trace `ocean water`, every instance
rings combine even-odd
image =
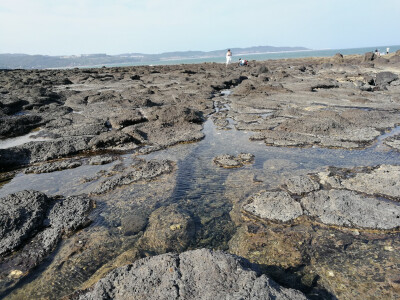
[[[386,48],[390,47],[390,54],[400,49],[400,45],[388,45],[386,46],[357,48],[339,49],[312,50],[308,50],[285,52],[268,53],[258,54],[237,54],[233,53],[232,60],[233,64],[240,59],[238,58],[243,58],[250,61],[253,60],[259,61],[292,58],[315,57],[329,57],[335,55],[336,53],[340,53],[344,55],[363,54],[367,52],[374,52],[376,48],[381,52],[383,57],[386,52]],[[142,61],[144,62],[122,64],[108,65],[109,66],[127,66],[150,65],[164,65],[187,64],[194,64],[208,62],[225,63],[225,57],[218,56],[220,57],[211,57],[187,59],[154,61],[150,62]]]

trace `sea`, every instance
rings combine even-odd
[[[237,54],[233,53],[232,62],[238,61],[241,58],[251,61],[253,60],[258,61],[272,60],[293,58],[316,57],[329,57],[339,53],[346,55],[363,54],[367,52],[373,52],[377,49],[383,57],[386,53],[386,49],[389,48],[389,54],[400,50],[400,45],[387,45],[387,46],[355,48],[335,49],[311,50],[292,51],[280,52],[274,52],[254,54]],[[225,62],[225,57],[218,56],[220,57],[210,57],[182,59],[174,59],[155,61],[143,61],[135,63],[118,64],[106,65],[110,67],[125,66],[152,65],[165,65],[188,64],[194,64],[207,62],[223,63]]]

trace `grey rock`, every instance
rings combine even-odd
[[[350,227],[368,228],[375,229],[393,229],[400,226],[400,204],[392,201],[385,201],[374,198],[361,195],[353,191],[341,190],[332,189],[328,191],[324,190],[311,193],[302,199],[301,201],[305,214],[317,218],[322,222],[326,224]]]
[[[391,83],[393,81],[398,80],[398,75],[395,74],[391,72],[381,72],[376,75],[375,84],[379,86],[384,86]]]
[[[382,165],[377,168],[373,170],[369,173],[358,173],[353,177],[346,179],[341,179],[341,185],[346,188],[372,195],[380,195],[393,198],[400,200],[400,166],[390,165]]]
[[[287,189],[290,193],[299,195],[313,191],[318,190],[320,187],[319,183],[318,183],[307,176],[295,176],[288,178],[284,183]]]
[[[287,192],[281,191],[274,192],[268,191],[263,191],[251,197],[250,203],[243,206],[244,210],[257,216],[261,218],[272,220],[276,220],[280,221],[285,222],[292,220],[302,215],[303,211],[301,206],[299,202],[295,201]]]
[[[400,135],[398,135],[385,139],[384,143],[390,147],[397,150],[398,151],[400,151]]]
[[[145,228],[148,222],[146,216],[139,214],[133,213],[128,214],[130,215],[121,218],[121,229],[124,235],[127,236],[136,234],[141,231]]]
[[[99,299],[169,299],[180,299],[184,300],[195,299],[261,299],[294,300],[307,299],[301,292],[291,289],[283,288],[265,275],[260,275],[255,266],[249,263],[242,258],[218,251],[213,251],[206,249],[201,249],[177,254],[165,254],[150,258],[146,258],[124,267],[115,270],[97,283],[93,288],[82,295],[77,295],[76,299],[84,300]]]
[[[88,162],[91,165],[102,165],[110,163],[116,160],[117,158],[117,157],[109,155],[103,155],[99,156],[91,157]]]
[[[147,120],[139,111],[135,110],[127,110],[122,112],[118,113],[118,115],[110,117],[110,123],[113,129],[119,129],[132,125],[140,123],[147,121]]]
[[[252,163],[254,160],[254,155],[250,153],[241,153],[236,156],[236,157],[232,155],[227,154],[216,156],[213,160],[215,164],[221,167],[226,168],[236,168],[241,167],[245,164],[248,163]]]
[[[99,184],[93,191],[94,194],[99,194],[107,192],[116,188],[120,186],[131,184],[140,180],[148,180],[153,179],[163,174],[167,174],[172,172],[174,168],[172,162],[167,160],[163,160],[159,161],[155,160],[148,161],[142,161],[137,164],[133,166],[133,170],[131,169],[122,174],[118,175]]]
[[[132,136],[121,131],[108,131],[110,132],[105,132],[94,138],[89,142],[89,146],[94,149],[100,149],[124,144],[132,142],[134,142],[138,143],[139,142],[132,137]]]
[[[26,240],[33,236],[42,225],[47,211],[51,202],[44,193],[33,191],[22,191],[17,193],[9,195],[0,199],[0,255],[11,251],[18,247]]]
[[[44,173],[48,173],[56,171],[60,171],[62,170],[76,168],[82,165],[82,162],[76,159],[71,159],[73,160],[66,160],[47,163],[36,166],[32,166],[26,169],[24,173],[33,173],[37,174]]]

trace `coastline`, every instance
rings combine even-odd
[[[246,284],[252,286],[261,280],[260,296],[270,292],[264,283],[272,279],[282,292],[288,288],[300,298],[339,299],[393,298],[397,291],[400,238],[400,184],[398,180],[400,172],[400,55],[393,53],[382,58],[370,54],[255,61],[247,67],[212,63],[43,70],[0,70],[1,94],[4,100],[1,108],[1,135],[4,142],[42,128],[25,143],[0,149],[1,174],[0,193],[0,214],[10,226],[6,228],[0,246],[0,297],[7,299],[36,298],[44,297],[74,299],[95,297],[103,292],[112,298],[118,293],[134,298],[135,287],[143,287],[153,295],[152,279],[164,283],[154,285],[165,294],[171,283],[194,265],[219,283],[220,261],[235,267],[222,274],[224,281],[235,283],[237,271],[246,268]],[[208,281],[190,280],[177,282],[182,291],[200,282],[199,291],[209,290]],[[223,289],[224,295],[232,296],[236,290],[230,285]],[[30,219],[18,211],[27,211],[44,218]],[[139,274],[140,286],[134,281]]]

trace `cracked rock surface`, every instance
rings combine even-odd
[[[260,275],[253,266],[241,258],[218,251],[213,251],[206,249],[201,249],[178,254],[166,254],[140,260],[130,265],[115,270],[94,285],[92,289],[74,299],[86,300],[95,299],[215,299],[275,299],[288,300],[307,299],[301,292],[291,289],[283,288],[265,275]]]

